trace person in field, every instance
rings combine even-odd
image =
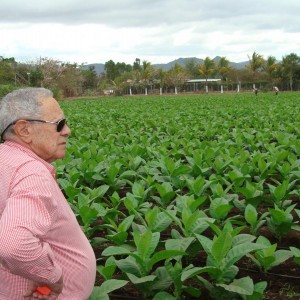
[[[65,156],[67,139],[70,135],[70,129],[66,123],[66,119],[62,110],[50,91],[43,88],[27,88],[14,91],[4,97],[0,104],[0,129],[2,142],[0,146],[0,184],[1,188],[0,199],[0,300],[42,299],[53,300],[86,300],[92,292],[96,274],[96,260],[92,247],[80,227],[72,211],[58,185],[55,176],[55,168],[51,163]]]
[[[274,86],[273,89],[275,91],[275,95],[278,95],[279,91],[278,87],[276,86]]]

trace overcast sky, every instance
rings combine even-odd
[[[29,61],[36,60],[40,57],[46,57],[72,63],[104,63],[110,60],[132,64],[136,58],[153,63],[167,63],[181,57],[213,58],[217,56],[225,56],[232,62],[247,61],[254,51],[266,58],[272,54],[280,61],[283,56],[293,53],[300,55],[300,0],[294,0],[147,0],[12,0],[0,0],[0,55],[6,58],[13,57],[18,61]]]

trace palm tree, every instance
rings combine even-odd
[[[204,76],[206,80],[206,92],[208,92],[207,83],[208,77],[216,71],[215,67],[215,63],[214,60],[210,59],[210,57],[206,57],[203,62],[199,67],[199,74]]]
[[[229,60],[225,57],[221,57],[218,63],[217,67],[217,71],[219,75],[220,75],[222,80],[227,81],[227,76],[231,69],[229,65],[230,64]]]
[[[274,56],[268,56],[267,60],[266,60],[264,65],[263,68],[266,73],[267,73],[270,78],[271,78],[276,69],[277,66],[276,59]]]
[[[154,69],[152,65],[151,67],[151,64],[152,63],[145,60],[142,62],[141,71],[140,69],[141,76],[141,80],[144,85],[145,90],[145,94],[147,94],[147,87],[152,79],[153,79],[154,73]]]
[[[258,71],[264,66],[265,62],[263,56],[255,52],[254,52],[251,57],[248,55],[249,60],[249,64],[248,67],[250,70],[252,74],[252,75],[254,82],[257,76]]]

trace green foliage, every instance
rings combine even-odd
[[[273,235],[279,239],[280,239],[290,231],[293,227],[293,225],[297,225],[293,222],[293,217],[292,212],[296,205],[296,204],[288,206],[285,210],[278,208],[276,204],[275,207],[271,209],[269,209],[270,215],[270,217],[267,217],[267,221],[268,227]],[[294,227],[297,228],[298,230],[298,227]]]
[[[94,245],[106,246],[101,256],[109,257],[106,261],[100,258],[98,269],[103,278],[107,281],[119,276],[127,279],[143,292],[143,296],[171,299],[193,295],[199,298],[199,286],[207,288],[214,299],[262,299],[265,283],[254,283],[248,278],[237,278],[239,260],[250,254],[262,270],[271,268],[293,254],[296,263],[300,254],[293,248],[284,253],[273,245],[257,239],[263,227],[280,241],[291,230],[299,230],[300,211],[295,207],[300,195],[300,150],[299,133],[300,115],[298,109],[300,100],[299,93],[282,95],[285,103],[275,101],[271,94],[262,94],[257,102],[252,96],[244,94],[192,96],[186,97],[128,97],[66,102],[61,103],[72,131],[65,159],[55,162],[59,183],[85,233]],[[203,265],[195,264],[196,259],[200,253],[206,253],[207,259]],[[241,233],[249,228],[250,234]]]
[[[250,233],[256,236],[258,235],[259,230],[266,222],[266,218],[269,214],[267,211],[259,216],[257,211],[255,207],[253,205],[249,204],[248,204],[245,209],[245,220],[249,225],[250,223]]]
[[[254,255],[248,254],[248,255],[253,261],[260,269],[262,271],[266,272],[275,266],[276,266],[282,263],[293,256],[292,252],[288,250],[276,250],[277,248],[277,244],[271,244],[269,240],[263,236],[259,236],[256,242],[258,244],[266,246],[264,247],[266,248],[256,251],[255,251]]]
[[[16,89],[16,87],[12,85],[6,84],[8,85],[0,84],[0,98],[2,98],[2,97]]]
[[[94,287],[93,291],[90,297],[89,296],[89,300],[109,300],[109,293],[122,287],[128,283],[128,281],[122,280],[110,279],[104,282],[103,282],[101,286],[98,286]]]

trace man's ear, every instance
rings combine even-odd
[[[32,128],[30,123],[24,120],[18,120],[14,126],[15,135],[22,140],[27,143],[31,141],[31,138]]]

